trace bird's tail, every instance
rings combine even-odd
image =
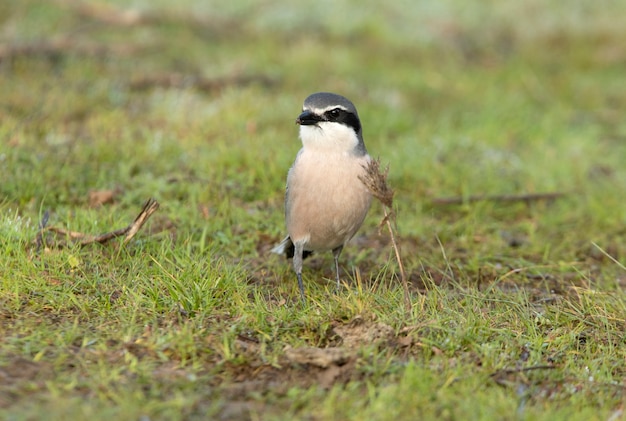
[[[271,249],[271,252],[274,253],[284,255],[288,258],[293,257],[295,249],[294,245],[290,237],[286,236],[281,242]]]
[[[293,258],[295,251],[295,247],[290,237],[288,236],[282,240],[278,245],[271,249],[271,252],[274,253],[284,255],[288,258]],[[303,255],[303,259],[309,256],[314,253],[308,250],[304,250]]]

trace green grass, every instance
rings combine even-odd
[[[281,5],[264,2],[132,2],[96,2],[100,15],[85,13],[78,2],[5,1],[0,7],[0,393],[0,418],[11,420],[52,419],[271,419],[343,420],[430,419],[608,420],[621,417],[626,369],[625,323],[626,245],[626,164],[625,2],[436,2],[380,4],[372,1]],[[283,206],[285,175],[300,146],[294,121],[306,96],[321,89],[340,93],[355,101],[362,119],[369,152],[390,166],[389,182],[396,191],[397,231],[410,281],[413,309],[405,313],[397,266],[386,233],[378,228],[383,209],[376,203],[359,233],[342,255],[345,289],[335,295],[331,254],[307,260],[304,274],[308,303],[301,305],[291,265],[268,251],[284,235]],[[161,208],[129,244],[71,245],[62,237],[42,248],[36,245],[39,222],[48,214],[48,226],[97,235],[128,225],[149,196],[158,199]],[[291,359],[285,347],[303,353],[310,347],[347,352],[343,361],[323,367]],[[547,192],[564,193],[557,200],[524,202],[472,201],[473,196],[520,195]],[[137,88],[139,82],[172,74],[184,77],[183,85]],[[90,191],[116,190],[114,203],[91,207]],[[129,9],[144,19],[128,24],[103,21]],[[443,197],[461,197],[461,205],[436,204]],[[65,43],[54,52],[40,48],[46,42]],[[205,90],[197,80],[219,81]],[[18,48],[39,45],[32,54]]]

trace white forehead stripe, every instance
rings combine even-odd
[[[338,108],[344,111],[348,111],[348,109],[341,105],[336,104],[338,105],[331,105],[324,108],[308,108],[308,110],[314,112],[314,113],[319,115],[323,114],[328,111],[333,110]],[[307,110],[306,106],[302,111]]]

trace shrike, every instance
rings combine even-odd
[[[331,250],[334,257],[337,287],[340,287],[338,259],[344,246],[355,234],[362,224],[371,204],[371,194],[359,177],[364,175],[370,159],[363,140],[361,123],[354,104],[344,97],[333,93],[322,92],[311,95],[305,99],[302,112],[295,121],[300,125],[300,137],[303,145],[288,173],[285,203],[285,213],[288,236],[271,251],[293,258],[293,267],[296,274],[301,297],[305,298],[302,276],[303,259],[313,252]]]

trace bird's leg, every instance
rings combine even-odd
[[[334,259],[336,274],[336,292],[339,292],[340,288],[339,264],[339,257],[342,251],[343,247],[343,245],[340,246],[332,250],[333,255]]]
[[[301,297],[303,302],[306,301],[305,295],[302,278],[302,274],[303,258],[304,248],[302,243],[298,242],[294,242],[294,247],[295,247],[293,259],[293,267],[296,274]]]

